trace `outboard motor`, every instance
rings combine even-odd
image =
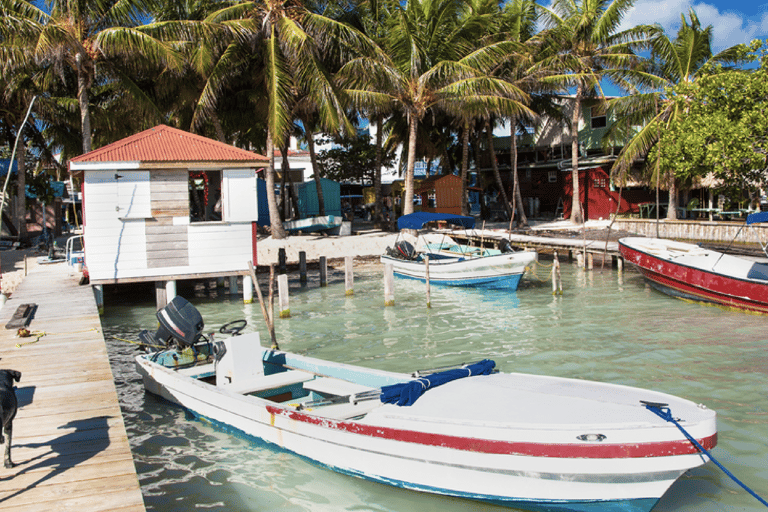
[[[414,246],[409,242],[405,240],[400,240],[395,245],[395,250],[399,253],[400,257],[410,260],[414,259],[416,254]]]
[[[158,346],[171,346],[174,342],[181,350],[186,346],[193,346],[200,338],[205,324],[198,310],[184,298],[177,296],[167,305],[156,314],[159,324],[157,331],[153,333],[146,330],[140,332],[139,337],[142,342],[150,351],[159,350]]]

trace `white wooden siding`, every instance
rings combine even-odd
[[[166,170],[152,170],[151,181],[148,171],[88,171],[84,173],[85,201],[85,238],[86,262],[92,280],[97,282],[125,279],[146,279],[214,273],[241,273],[248,268],[247,264],[252,258],[251,221],[256,219],[257,207],[255,173],[251,170],[224,171],[223,189],[227,195],[224,205],[229,209],[226,215],[248,219],[241,222],[218,222],[186,223],[177,221],[184,215],[188,220],[188,175],[186,171]]]
[[[223,219],[230,222],[253,221],[258,220],[257,196],[257,185],[255,169],[241,169],[239,170],[225,170],[223,173],[223,180],[222,187],[224,211]]]
[[[252,235],[250,223],[194,223],[189,226],[189,255],[190,267],[194,269],[208,269],[208,271],[226,271],[235,270],[240,271],[248,269],[247,262],[252,260]]]

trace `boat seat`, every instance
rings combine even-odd
[[[235,393],[244,394],[248,394],[288,386],[302,383],[312,379],[315,375],[298,370],[288,370],[288,371],[262,376],[237,384],[232,384],[221,386],[221,388]]]
[[[381,406],[382,402],[378,399],[374,400],[369,400],[358,402],[354,404],[350,403],[345,403],[329,405],[306,409],[307,413],[312,415],[325,417],[331,419],[344,420],[364,415]]]
[[[308,390],[317,392],[325,395],[346,396],[377,389],[371,387],[339,379],[328,377],[318,377],[313,380],[305,381],[302,386]]]

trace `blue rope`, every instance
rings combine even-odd
[[[674,424],[697,449],[704,454],[735,482],[759,501],[768,508],[768,502],[748,487],[729,471],[718,461],[693,437],[673,418],[670,408],[665,404],[654,403],[642,401],[641,402],[646,408],[661,418]]]

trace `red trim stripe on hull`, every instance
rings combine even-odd
[[[620,243],[620,251],[626,260],[636,265],[644,277],[669,290],[670,294],[738,309],[768,314],[768,284],[758,283],[752,281],[730,277],[688,266],[676,264],[624,245]]]
[[[517,442],[471,438],[398,429],[387,427],[365,425],[353,422],[331,420],[273,406],[267,406],[267,411],[272,415],[285,417],[295,421],[360,435],[423,445],[434,446],[479,453],[561,458],[586,458],[603,459],[657,457],[692,454],[699,453],[698,449],[688,440],[645,443],[621,444],[551,444],[527,442]],[[697,440],[708,451],[717,445],[717,433],[713,435]]]

